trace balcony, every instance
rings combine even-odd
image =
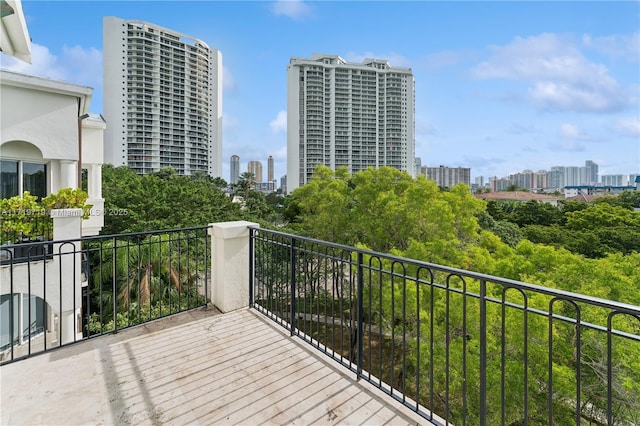
[[[283,329],[253,310],[242,309],[220,315],[214,308],[202,308],[166,318],[115,334],[87,341],[2,367],[2,424],[201,424],[218,425],[241,424],[425,424],[424,419],[393,400],[388,400],[373,387],[357,381],[321,354],[291,338]]]
[[[272,424],[639,424],[634,384],[640,383],[637,361],[625,355],[640,352],[640,307],[581,295],[263,229],[246,222],[231,222],[199,228],[130,235],[83,238],[79,247],[93,260],[88,289],[99,284],[103,302],[83,303],[79,320],[66,323],[74,333],[46,324],[52,345],[36,341],[44,337],[30,332],[11,347],[2,369],[2,424],[72,423]],[[182,285],[161,282],[161,265],[190,266]],[[156,315],[141,302],[142,286],[152,281],[158,285],[145,296],[161,304]],[[109,271],[122,255],[128,271],[123,279]],[[12,292],[27,293],[22,283],[11,283]],[[158,297],[173,288],[173,302]],[[52,312],[64,301],[46,300]],[[2,278],[2,294],[8,294],[9,280]],[[123,288],[139,300],[119,297]],[[36,279],[30,279],[29,289],[40,288]]]

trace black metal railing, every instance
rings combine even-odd
[[[19,245],[35,242],[51,241],[53,234],[53,220],[43,209],[27,214],[21,211],[14,214],[7,212],[0,212],[0,245]],[[16,262],[19,257],[15,257]]]
[[[205,305],[209,299],[208,291],[211,265],[210,240],[207,226],[180,229],[91,237],[71,240],[30,243],[29,250],[18,258],[14,257],[17,245],[10,244],[0,247],[1,262],[0,301],[0,363],[10,362],[44,351]]]
[[[250,302],[252,306],[353,371],[358,379],[365,379],[436,424],[524,425],[529,424],[640,424],[640,307],[442,266],[252,227],[250,255]]]

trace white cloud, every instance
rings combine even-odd
[[[629,35],[614,35],[602,37],[591,37],[590,35],[586,34],[582,36],[582,42],[585,47],[593,49],[600,53],[614,57],[623,57],[631,61],[640,61],[640,32]]]
[[[275,133],[282,133],[286,132],[287,128],[287,111],[279,111],[277,117],[269,123],[271,130]]]
[[[312,11],[310,5],[301,0],[277,0],[271,5],[271,9],[273,13],[277,16],[286,16],[294,20],[300,20],[306,17],[311,15]]]
[[[622,118],[617,121],[614,126],[614,130],[619,134],[625,136],[640,137],[640,118],[634,117],[627,118]]]
[[[570,140],[587,140],[591,139],[575,125],[567,123],[564,123],[560,125],[559,134],[564,138]]]
[[[102,83],[102,52],[95,48],[85,48],[79,45],[71,47],[63,46],[61,56],[56,56],[50,52],[49,48],[32,42],[32,64],[28,64],[2,54],[1,62],[2,68],[31,75],[65,81],[75,84],[84,85],[94,88],[101,89]]]
[[[555,108],[563,110],[586,111],[613,111],[623,109],[633,103],[633,98],[629,91],[619,85],[617,81],[609,75],[608,69],[604,65],[591,62],[581,53],[572,37],[546,33],[526,38],[516,37],[510,44],[503,46],[492,46],[490,58],[473,68],[472,72],[474,76],[481,79],[500,78],[527,82],[530,86],[528,92],[531,101],[543,108]]]

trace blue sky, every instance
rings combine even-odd
[[[600,174],[640,173],[640,1],[531,1],[462,2],[400,1],[233,1],[22,1],[33,46],[33,64],[28,66],[3,55],[0,64],[5,68],[95,87],[91,112],[102,113],[102,16],[111,15],[126,19],[141,19],[199,38],[222,52],[224,71],[223,110],[223,178],[229,179],[229,157],[235,153],[241,157],[241,171],[251,159],[262,161],[265,168],[268,155],[274,155],[277,179],[286,173],[286,68],[291,56],[309,57],[315,52],[341,55],[346,61],[359,62],[366,57],[386,59],[393,65],[412,68],[416,82],[416,153],[427,166],[471,167],[472,176],[503,176],[526,169],[539,170],[558,165],[583,166],[586,159],[600,164]]]

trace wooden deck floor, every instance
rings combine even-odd
[[[355,375],[298,339],[292,339],[285,330],[255,311],[244,309],[220,315],[211,308],[188,312],[126,330],[114,335],[100,337],[0,367],[1,425],[123,425],[272,425],[383,425],[430,424],[426,420],[365,382],[355,380]]]

